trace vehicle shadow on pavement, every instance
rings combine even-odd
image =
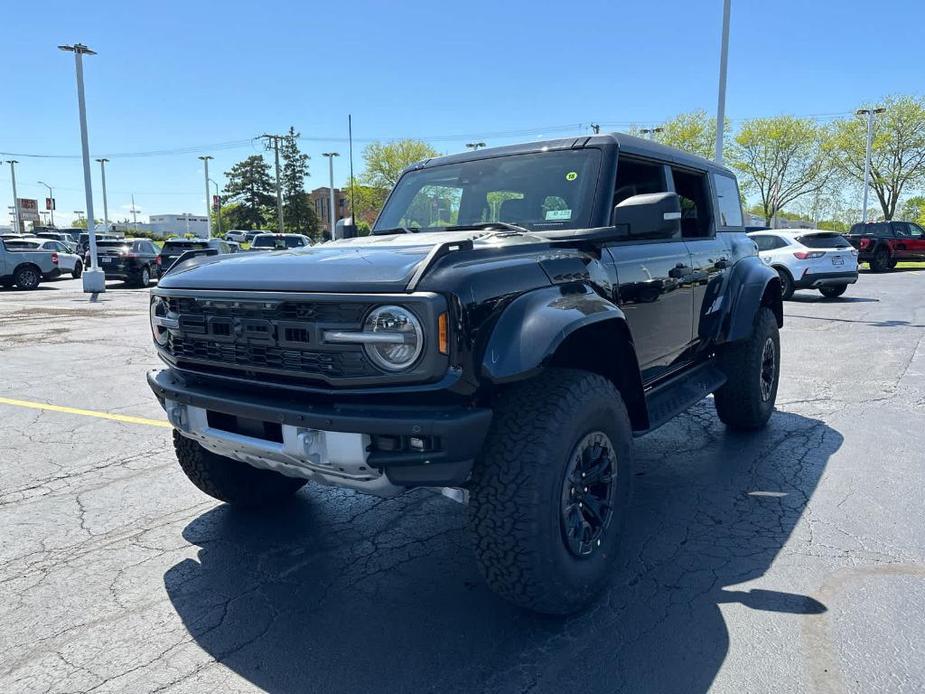
[[[806,596],[736,585],[761,578],[790,537],[829,460],[842,444],[843,436],[820,421],[777,411],[766,430],[752,435],[731,434],[718,422],[709,398],[658,431],[636,442],[635,494],[624,545],[609,591],[586,612],[565,619],[534,615],[508,605],[489,592],[477,571],[464,530],[465,508],[425,489],[388,501],[342,491],[310,487],[285,507],[261,515],[218,506],[189,523],[183,537],[200,548],[197,561],[187,558],[164,575],[166,592],[193,639],[213,658],[258,687],[271,692],[340,691],[459,691],[706,692],[729,651],[729,632],[719,607],[809,615],[825,612],[825,606]]]

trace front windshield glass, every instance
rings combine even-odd
[[[497,157],[436,166],[406,173],[399,181],[376,222],[373,232],[404,228],[413,231],[436,231],[449,227],[479,225],[502,222],[537,231],[590,227],[591,205],[600,167],[600,152],[596,149],[579,149]]]

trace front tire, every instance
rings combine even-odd
[[[776,268],[778,274],[780,279],[781,291],[781,296],[782,300],[789,300],[793,295],[795,290],[793,278],[789,271],[783,268]]]
[[[489,586],[502,597],[519,606],[548,614],[567,614],[585,607],[607,584],[622,536],[622,526],[630,495],[632,430],[622,398],[611,382],[595,373],[557,368],[527,382],[512,387],[500,395],[482,457],[474,467],[467,521],[473,536],[477,561]]]
[[[772,311],[767,307],[761,307],[755,318],[752,334],[748,339],[727,345],[719,355],[719,365],[726,375],[727,381],[714,395],[714,402],[719,418],[731,429],[748,431],[764,428],[773,410],[779,382],[780,366],[780,343],[777,321]]]
[[[78,279],[81,277],[83,268],[82,263],[78,260],[75,264],[72,274],[73,279]]]
[[[847,289],[847,284],[840,284],[842,285],[825,286],[818,288],[823,297],[828,298],[836,298],[844,294]]]
[[[34,290],[39,286],[41,279],[41,272],[35,267],[28,264],[17,269],[14,275],[14,284],[19,288],[25,290]]]
[[[288,477],[274,471],[258,469],[244,463],[214,453],[174,431],[173,435],[176,454],[182,470],[194,485],[209,496],[230,504],[245,507],[263,506],[289,498],[305,485],[306,480]]]

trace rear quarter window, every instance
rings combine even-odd
[[[719,214],[719,227],[738,227],[743,226],[743,217],[737,181],[732,177],[720,174],[713,174],[713,180],[717,198]]]

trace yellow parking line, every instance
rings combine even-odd
[[[171,428],[170,424],[166,421],[126,415],[76,408],[22,400],[0,397],[0,404],[3,404],[27,408],[107,419],[126,423]]]

